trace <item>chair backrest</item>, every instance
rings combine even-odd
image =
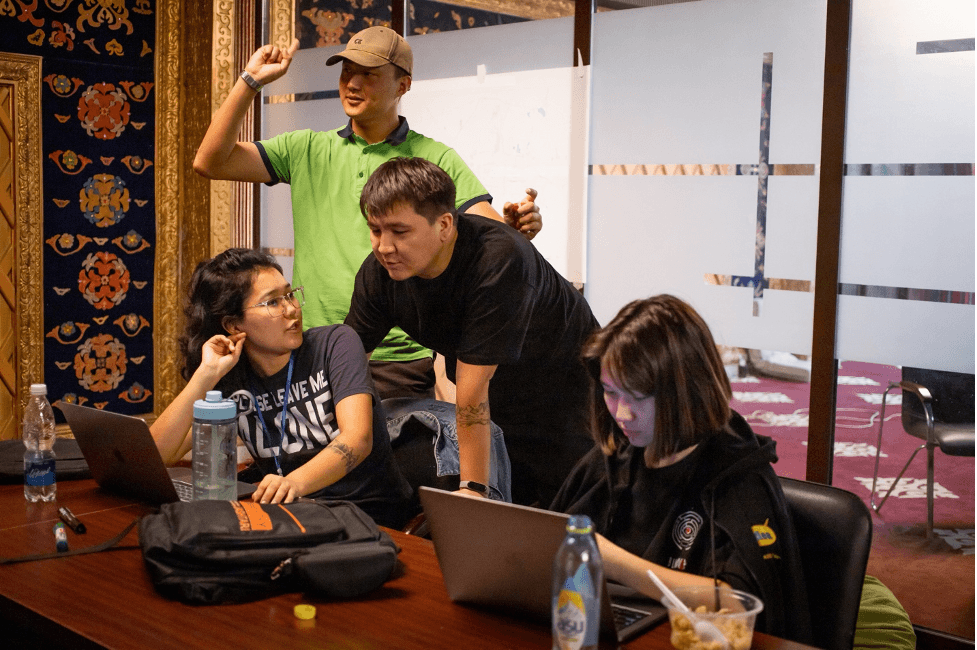
[[[927,388],[931,394],[933,415],[936,421],[946,423],[972,423],[975,419],[975,376],[971,374],[903,366],[902,371],[902,379],[914,382]],[[903,390],[902,410],[904,423],[910,425],[905,427],[908,431],[912,423],[921,420],[925,423],[922,406],[918,398]]]
[[[866,568],[872,539],[872,523],[869,511],[862,499],[847,491],[822,484],[781,477],[781,482],[798,538],[805,577],[815,646],[829,650],[848,650],[852,647]]]

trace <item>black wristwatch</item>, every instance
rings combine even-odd
[[[489,496],[489,487],[479,482],[463,480],[459,482],[459,488],[463,489],[467,489],[478,493],[485,497]]]

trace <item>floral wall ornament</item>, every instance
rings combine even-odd
[[[80,341],[85,332],[90,326],[86,323],[71,321],[65,321],[47,333],[45,337],[53,338],[63,344],[74,344]]]
[[[125,345],[109,334],[100,334],[87,340],[80,346],[74,360],[74,370],[80,386],[94,392],[106,392],[118,387],[125,375],[127,364],[126,350]]]
[[[36,46],[40,46],[44,43],[45,34],[44,30],[39,28],[33,33],[27,37],[28,42]]]
[[[144,158],[140,156],[131,155],[122,158],[123,163],[133,174],[142,174],[149,167],[153,165],[153,161]]]
[[[75,32],[71,27],[64,24],[59,21],[52,21],[52,31],[49,37],[49,42],[52,46],[57,47],[65,46],[67,51],[74,50],[74,40]]]
[[[53,161],[64,174],[75,175],[81,172],[92,161],[83,155],[77,154],[71,150],[57,150],[47,155]]]
[[[121,316],[112,322],[113,324],[121,328],[124,334],[130,338],[136,336],[143,328],[150,327],[150,323],[144,317],[134,313],[130,313]]]
[[[41,27],[45,24],[45,19],[36,17],[32,14],[38,9],[38,0],[34,0],[27,2],[20,0],[16,0],[21,9],[21,13],[16,17],[20,22],[24,22],[28,21],[36,27]],[[12,11],[7,11],[5,15],[13,15]],[[8,1],[7,5],[13,10]]]
[[[314,25],[318,36],[316,47],[339,45],[346,27],[354,17],[354,14],[322,10],[317,8],[311,8],[300,13],[308,18]]]
[[[45,0],[45,5],[52,11],[56,13],[60,13],[66,10],[71,4],[72,0]]]
[[[79,396],[75,393],[66,393],[58,400],[66,403],[83,405],[89,400],[83,396]]]
[[[122,179],[110,174],[97,174],[86,181],[80,192],[80,207],[86,219],[95,225],[103,228],[117,224],[125,217],[130,205],[129,191]]]
[[[127,391],[125,391],[118,396],[119,398],[131,403],[140,403],[146,400],[153,392],[145,388],[136,381]]]
[[[86,245],[92,241],[92,239],[81,234],[75,235],[68,233],[55,235],[44,241],[49,245],[60,255],[65,257],[77,253]]]
[[[106,51],[109,55],[118,56],[123,56],[123,46],[115,39],[113,39],[107,43],[105,47]]]
[[[81,79],[74,77],[69,78],[68,76],[61,74],[49,74],[42,79],[55,94],[61,97],[69,97],[75,93],[79,87],[84,83]]]
[[[131,230],[124,236],[118,237],[112,240],[112,243],[119,247],[128,254],[135,254],[151,246],[140,234]]]
[[[97,309],[108,310],[121,303],[126,297],[130,283],[130,274],[128,269],[122,261],[115,254],[104,252],[89,254],[82,264],[82,268],[79,274],[78,288],[87,302]]]
[[[152,10],[150,0],[136,0],[136,6],[131,10],[136,13],[147,15],[152,15]]]
[[[130,106],[124,93],[111,83],[97,83],[89,87],[83,92],[78,105],[78,116],[82,126],[90,136],[105,140],[113,139],[123,132],[130,119]]]
[[[147,99],[151,90],[154,85],[152,82],[148,82],[136,83],[128,81],[119,82],[119,84],[134,101],[141,102]]]
[[[118,30],[123,27],[127,28],[126,35],[132,34],[134,28],[128,18],[128,11],[125,6],[125,0],[80,0],[79,15],[76,25],[79,31],[84,32],[85,22],[93,27],[100,27],[104,22],[111,30]]]

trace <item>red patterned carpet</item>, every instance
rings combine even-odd
[[[926,453],[920,451],[880,513],[872,513],[875,524],[868,572],[890,587],[908,612],[913,623],[970,639],[975,638],[975,495],[975,459],[951,457],[937,451],[935,463],[935,539],[929,543],[925,538],[926,504]],[[869,505],[878,431],[879,405],[888,382],[900,379],[898,367],[845,361],[840,365],[835,443],[834,485],[858,494]],[[733,408],[742,414],[756,431],[776,439],[779,461],[775,467],[778,475],[805,478],[809,393],[809,385],[750,375],[733,381]],[[887,402],[877,500],[881,498],[919,441],[903,432],[900,423],[901,392],[892,391]]]

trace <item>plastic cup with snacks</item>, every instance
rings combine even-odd
[[[702,586],[698,587],[679,587],[672,590],[675,596],[692,611],[699,620],[711,622],[723,634],[731,650],[750,650],[752,643],[752,637],[757,615],[763,610],[763,602],[758,598],[745,592],[724,587]],[[668,611],[671,628],[671,644],[677,650],[717,650],[722,647],[721,643],[700,638],[688,616],[677,608],[669,606]]]

